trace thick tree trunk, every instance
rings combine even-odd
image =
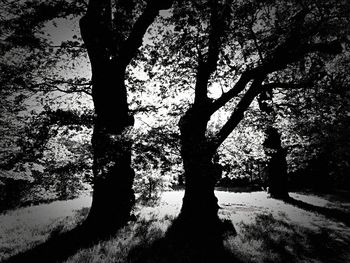
[[[131,167],[131,143],[123,132],[117,133],[109,133],[106,128],[96,123],[94,129],[92,142],[94,157],[93,170],[94,174],[93,195],[93,199],[89,214],[87,219],[86,224],[96,227],[101,234],[104,232],[112,232],[117,229],[128,221],[130,216],[130,212],[134,203],[134,196],[132,187],[134,176],[134,172]]]
[[[265,154],[270,158],[266,168],[266,174],[268,185],[268,193],[274,198],[282,199],[286,199],[289,197],[288,192],[288,180],[287,171],[286,152],[283,148],[281,144],[281,139],[277,129],[273,127],[269,127],[266,131],[266,138],[264,144],[265,150]]]
[[[133,123],[133,118],[128,116],[128,107],[126,103],[126,96],[125,87],[123,84],[112,86],[117,83],[112,78],[118,79],[118,76],[112,75],[103,79],[103,82],[107,79],[111,79],[109,83],[102,83],[105,85],[111,85],[113,89],[121,89],[121,94],[114,94],[117,92],[106,92],[105,96],[94,100],[96,113],[94,129],[92,139],[92,147],[94,156],[93,165],[93,173],[94,177],[93,188],[93,199],[91,208],[86,223],[94,226],[98,226],[100,232],[107,231],[113,231],[113,229],[117,229],[128,221],[134,201],[134,196],[132,187],[134,176],[134,172],[131,166],[131,142],[128,136],[128,131]],[[98,88],[99,79],[95,79],[96,88]],[[99,103],[106,108],[99,109]],[[114,98],[113,102],[109,101],[111,96]]]
[[[194,226],[216,223],[218,222],[218,208],[217,199],[214,193],[214,188],[217,181],[221,176],[221,170],[219,165],[213,164],[212,160],[215,152],[211,149],[209,140],[205,137],[206,126],[209,119],[203,111],[198,106],[197,110],[193,105],[181,119],[179,124],[181,133],[181,153],[183,161],[185,173],[185,192],[180,217],[184,219],[190,224],[194,223]]]
[[[132,188],[134,173],[131,167],[131,141],[128,137],[128,131],[134,123],[134,118],[129,113],[127,98],[127,91],[125,85],[126,69],[140,46],[147,29],[157,16],[160,10],[171,8],[172,0],[161,1],[157,0],[147,1],[147,5],[134,24],[131,17],[129,23],[125,21],[128,26],[117,25],[121,28],[125,27],[125,32],[120,35],[113,28],[112,17],[112,2],[108,0],[89,0],[88,9],[85,15],[81,18],[80,23],[81,34],[87,49],[92,68],[92,95],[95,108],[95,122],[92,140],[92,145],[94,158],[93,163],[94,185],[93,202],[85,225],[97,228],[99,233],[107,234],[119,228],[128,221],[134,201],[134,196]],[[135,7],[131,1],[122,1],[118,6],[120,12],[132,16],[133,10],[125,13],[125,8]],[[122,38],[117,41],[117,35]],[[124,33],[128,36],[124,40]]]
[[[91,208],[88,217],[84,223],[91,231],[95,230],[97,235],[102,235],[112,233],[123,225],[128,221],[134,201],[134,196],[132,188],[134,176],[134,172],[131,167],[131,142],[128,136],[128,131],[133,124],[133,117],[129,115],[126,87],[124,83],[125,73],[125,66],[118,64],[115,57],[111,56],[108,47],[111,43],[105,42],[108,37],[105,24],[101,24],[96,17],[87,14],[80,20],[81,32],[88,51],[92,69],[92,93],[95,110],[95,121],[92,139],[93,161],[93,199]]]
[[[85,225],[95,227],[99,234],[108,234],[119,228],[128,221],[134,201],[134,196],[132,188],[134,173],[131,167],[131,141],[128,137],[128,131],[134,123],[133,117],[129,115],[127,92],[125,85],[126,69],[135,55],[149,26],[154,20],[161,9],[171,8],[172,0],[157,1],[157,0],[147,1],[147,5],[135,23],[130,22],[125,28],[128,37],[120,42],[116,40],[116,32],[113,28],[112,21],[112,2],[108,0],[89,0],[87,13],[80,21],[81,34],[87,49],[92,68],[92,95],[95,108],[95,122],[92,140],[92,145],[94,158],[93,163],[94,184],[93,189],[93,202]],[[133,2],[129,7],[127,1],[122,1],[117,8],[123,9],[133,7]],[[130,32],[126,29],[133,24]]]

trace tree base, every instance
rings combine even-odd
[[[229,250],[224,247],[223,241],[224,237],[223,234],[228,231],[235,232],[232,223],[222,222],[218,217],[216,221],[209,220],[205,220],[202,218],[190,219],[180,213],[179,217],[174,220],[172,225],[168,229],[165,236],[147,247],[137,247],[132,250],[128,257],[128,262],[136,263],[161,262],[167,263],[192,262],[208,263],[217,262],[240,262]]]
[[[288,200],[290,197],[287,191],[271,191],[269,188],[267,192],[271,198],[282,200]]]

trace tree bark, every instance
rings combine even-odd
[[[179,123],[181,134],[181,152],[185,173],[185,192],[180,217],[184,219],[191,225],[195,227],[202,227],[205,225],[219,222],[217,213],[219,207],[217,203],[217,199],[214,193],[214,188],[217,181],[221,176],[221,167],[212,161],[215,152],[208,139],[205,135],[206,127],[210,117],[206,112],[208,108],[204,105],[200,106],[194,104],[181,119]]]
[[[85,224],[96,228],[100,234],[107,232],[112,232],[117,229],[128,221],[134,200],[132,188],[134,173],[131,167],[131,142],[128,138],[127,134],[128,128],[133,125],[133,117],[129,115],[129,111],[127,101],[127,94],[124,79],[125,72],[109,54],[105,44],[98,32],[102,32],[100,26],[94,17],[87,15],[81,19],[81,30],[83,38],[88,50],[92,68],[93,100],[95,108],[95,114],[94,127],[92,139],[93,161],[93,173],[94,177],[93,186],[93,199],[90,211]],[[103,35],[104,39],[109,36]]]
[[[127,133],[134,124],[134,119],[129,113],[127,98],[127,92],[125,84],[126,68],[142,44],[142,40],[147,29],[154,20],[161,9],[171,8],[172,0],[161,1],[157,0],[148,1],[147,5],[132,27],[127,38],[121,42],[116,43],[112,23],[111,0],[90,0],[86,14],[80,21],[81,34],[87,49],[92,68],[92,95],[95,108],[95,114],[94,127],[92,139],[94,180],[93,185],[93,199],[91,208],[85,224],[90,229],[96,228],[97,232],[102,235],[112,233],[126,223],[129,219],[131,210],[134,203],[134,194],[132,188],[134,172],[131,166],[131,147],[132,143]]]

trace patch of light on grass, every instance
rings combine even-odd
[[[322,227],[330,227],[335,230],[339,230],[344,229],[344,225],[342,223],[327,219],[325,216],[302,209],[273,198],[269,198],[266,192],[237,193],[231,192],[216,191],[215,193],[218,199],[218,203],[222,209],[219,211],[219,215],[223,218],[231,220],[235,226],[240,222],[249,223],[259,214],[264,213],[270,213],[279,218],[283,218],[288,221],[312,230]],[[298,195],[299,198],[315,205],[323,206],[327,204],[326,200],[313,196],[307,197],[309,196]],[[298,194],[291,194],[292,197],[296,197]]]
[[[312,232],[316,232],[322,229],[332,230],[330,233],[343,242],[350,240],[350,229],[339,222],[328,219],[321,215],[297,208],[282,201],[271,198],[264,192],[238,193],[233,192],[215,191],[220,206],[219,215],[222,219],[226,219],[231,220],[235,227],[238,235],[244,235],[243,226],[251,223],[255,224],[255,219],[262,215],[269,215],[279,221],[284,222],[288,225],[292,224]],[[22,250],[36,242],[41,242],[46,239],[52,229],[60,223],[62,224],[66,217],[74,216],[74,211],[91,205],[91,196],[83,196],[74,200],[54,202],[50,204],[28,207],[9,212],[0,216],[0,247],[7,249],[11,253]],[[170,191],[162,194],[159,206],[149,207],[141,207],[139,211],[140,216],[137,222],[132,222],[129,227],[149,227],[148,233],[154,231],[151,229],[160,230],[163,234],[173,220],[179,213],[181,208],[184,191]],[[249,247],[254,246],[248,254],[253,258],[261,256],[260,252],[261,240],[253,241],[258,243],[241,242],[232,236],[232,241],[236,240],[235,246],[249,251]],[[312,197],[311,199],[307,198],[313,205],[328,205],[322,198]],[[119,252],[109,248],[111,251],[111,257],[117,256]],[[279,233],[280,229],[284,224],[276,225],[275,230]],[[144,237],[149,239],[149,235],[159,237],[155,234],[148,234]],[[125,235],[136,232],[131,229]],[[118,246],[122,250],[129,245]],[[291,194],[292,197],[299,198],[296,194]],[[92,257],[96,252],[91,252]],[[283,232],[289,232],[283,228]],[[0,252],[0,261],[2,256]]]
[[[295,199],[311,204],[316,206],[320,206],[324,207],[328,205],[329,203],[330,202],[326,199],[316,196],[312,195],[308,195],[296,193],[290,193],[290,196]]]
[[[164,203],[172,206],[175,205],[181,205],[182,201],[182,199],[184,196],[184,191],[168,191],[163,193],[161,199],[161,203]]]
[[[5,214],[0,215],[0,246],[2,250],[0,254],[0,260],[5,257],[30,247],[37,243],[43,242],[48,237],[50,232],[56,227],[63,223],[66,218],[69,217],[73,218],[75,214],[75,211],[85,207],[91,207],[91,197],[86,195],[76,199],[65,201],[57,201],[50,204],[46,204],[33,206],[10,211]]]
[[[220,207],[219,214],[222,219],[230,219],[234,225],[238,225],[241,221],[247,223],[252,222],[257,214],[266,213],[271,213],[278,217],[284,217],[287,221],[292,221],[307,228],[314,229],[322,225],[329,223],[325,217],[296,207],[288,204],[280,200],[269,198],[268,194],[264,191],[256,192],[239,193],[220,191],[215,191],[218,201]],[[172,191],[170,192],[164,192],[161,198],[160,206],[154,207],[146,207],[141,210],[141,214],[144,218],[157,217],[164,217],[165,215],[176,216],[180,212],[184,191]],[[321,198],[311,197],[313,204],[325,205]]]
[[[74,215],[74,211],[80,209],[84,207],[90,207],[92,200],[90,196],[83,196],[74,200],[62,201],[56,201],[52,203],[48,204],[38,205],[19,209],[0,216],[1,229],[5,228],[6,229],[13,228],[17,225],[26,225],[29,227],[33,227],[37,225],[45,225],[49,223],[53,220],[58,218],[62,218]]]
[[[160,218],[169,217],[175,218],[179,213],[181,208],[182,200],[182,199],[184,195],[184,191],[167,191],[162,194],[160,202],[160,205],[155,207],[143,207],[140,212],[140,216],[145,219],[149,220],[153,217]]]

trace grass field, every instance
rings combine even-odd
[[[269,198],[265,192],[238,193],[234,192],[216,191],[220,207],[219,216],[232,222],[237,233],[225,235],[224,246],[244,262],[350,262],[350,228],[348,224],[315,212],[305,210],[278,200]],[[91,197],[87,195],[74,200],[54,202],[50,204],[34,206],[10,211],[5,214],[0,215],[0,261],[45,241],[50,236],[71,229],[84,219],[91,203]],[[151,207],[136,207],[135,212],[137,220],[130,223],[118,232],[116,236],[106,241],[101,242],[93,247],[79,251],[65,262],[127,262],[128,255],[135,252],[137,248],[150,244],[163,236],[180,211],[183,191],[164,192],[158,205]],[[290,193],[294,199],[319,207],[327,207],[345,212],[349,212],[350,203],[331,196],[320,197],[312,195]]]

